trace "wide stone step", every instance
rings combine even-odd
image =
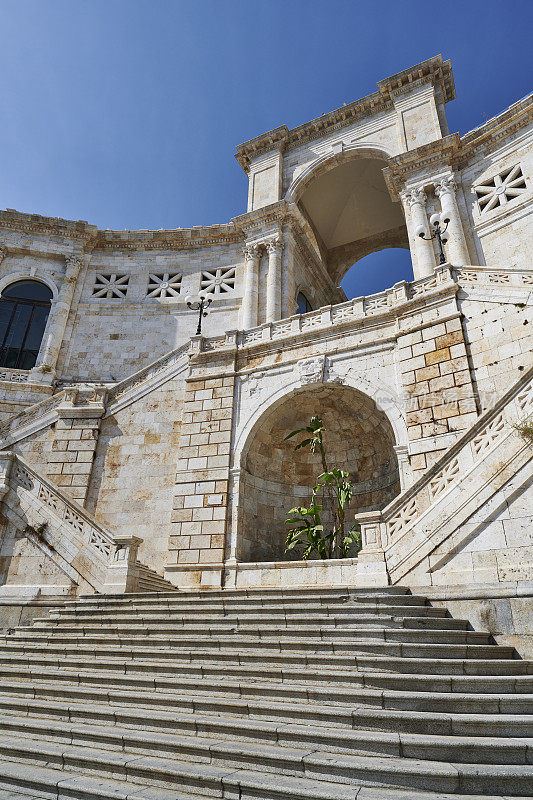
[[[263,620],[253,620],[228,617],[218,619],[192,619],[166,618],[144,619],[139,618],[114,620],[108,619],[52,620],[46,618],[33,620],[32,630],[51,629],[65,633],[79,631],[90,633],[101,631],[110,632],[123,632],[141,634],[158,632],[197,633],[202,631],[216,635],[227,631],[232,632],[236,628],[244,634],[256,635],[266,634],[270,631],[278,631],[316,633],[320,631],[363,631],[369,628],[403,628],[418,630],[457,631],[470,631],[468,621],[449,618],[439,618],[379,616],[366,615],[362,618],[339,618],[333,617],[321,620],[319,625],[308,618],[297,620],[284,618]],[[28,626],[20,626],[19,629],[25,630]]]
[[[533,693],[533,676],[467,676],[423,675],[411,673],[392,674],[377,671],[297,669],[251,668],[247,666],[223,666],[167,665],[156,662],[88,662],[84,659],[77,662],[69,659],[68,664],[52,659],[9,658],[0,656],[0,678],[15,678],[32,681],[42,679],[102,685],[136,686],[155,689],[167,686],[176,686],[176,681],[186,680],[198,685],[211,679],[219,688],[222,681],[240,680],[244,682],[272,682],[274,686],[300,684],[325,685],[332,688],[339,685],[358,687],[414,690],[423,691],[501,694]]]
[[[79,747],[0,735],[0,757],[21,762],[28,762],[39,766],[61,768],[87,776],[117,778],[148,786],[171,787],[221,798],[228,795],[225,787],[237,789],[241,798],[250,791],[247,774],[260,779],[263,785],[275,789],[281,776],[317,781],[329,789],[329,784],[344,784],[349,787],[372,786],[390,786],[456,793],[493,792],[518,796],[531,790],[532,766],[512,765],[446,764],[439,762],[390,757],[362,756],[317,751],[309,753],[302,749],[277,748],[269,746],[230,747],[228,743],[222,741],[219,747],[211,746],[206,750],[206,761],[199,760],[198,753],[187,752],[191,759],[184,758],[184,752],[171,759],[92,747]],[[261,764],[260,772],[251,769],[259,760]]]
[[[470,655],[457,656],[449,652],[449,647],[442,649],[434,657],[408,654],[354,653],[346,654],[330,652],[303,652],[251,650],[215,650],[214,654],[208,650],[191,648],[186,650],[149,646],[137,646],[117,648],[113,643],[101,644],[97,648],[77,642],[69,645],[38,641],[22,641],[13,637],[6,637],[4,646],[0,650],[8,658],[13,655],[30,658],[34,655],[56,655],[61,660],[82,656],[93,661],[112,658],[121,663],[125,660],[147,659],[166,664],[170,662],[197,665],[217,663],[221,665],[250,666],[254,665],[313,667],[319,669],[339,666],[354,669],[364,669],[428,674],[507,675],[533,674],[533,662],[514,658],[514,649],[499,647],[491,657],[480,657],[477,649]],[[473,647],[463,650],[472,652]]]
[[[30,690],[45,683],[59,685],[57,695],[82,691],[86,687],[112,690],[139,691],[139,701],[143,702],[143,692],[179,692],[180,696],[211,695],[223,697],[262,698],[303,702],[350,703],[388,707],[394,701],[397,707],[407,707],[411,702],[417,707],[431,703],[431,710],[464,711],[468,714],[486,710],[490,713],[504,712],[511,713],[518,711],[523,714],[533,713],[533,694],[507,694],[500,700],[500,694],[483,692],[472,693],[452,692],[450,682],[445,685],[444,690],[431,687],[424,690],[419,679],[412,682],[412,687],[406,686],[405,678],[394,681],[392,687],[386,677],[375,675],[358,676],[350,685],[321,685],[292,682],[236,680],[220,680],[205,678],[188,678],[184,676],[127,676],[114,673],[75,672],[66,669],[48,670],[44,674],[38,670],[23,670],[19,667],[0,669],[1,684],[9,693],[9,687],[25,682]]]
[[[37,618],[32,621],[32,627],[44,627],[53,625],[55,629],[63,630],[78,627],[83,629],[117,627],[126,629],[139,627],[180,628],[191,629],[205,627],[219,629],[225,626],[235,626],[254,629],[262,628],[266,625],[270,627],[312,630],[317,627],[317,622],[310,619],[308,614],[302,615],[245,615],[232,614],[218,615],[202,615],[200,620],[198,614],[182,615],[176,612],[146,615],[136,614],[108,615],[94,614],[83,616],[52,615],[48,617]],[[375,625],[384,626],[448,630],[469,630],[470,626],[469,621],[440,616],[391,614],[389,610],[385,613],[353,613],[320,616],[320,628],[333,628]]]
[[[198,619],[198,607],[194,604],[184,603],[176,607],[169,607],[165,605],[151,604],[144,608],[133,605],[122,605],[117,608],[108,608],[104,606],[98,609],[87,607],[59,607],[50,611],[48,618],[59,619],[77,619],[102,620],[106,618],[121,619],[181,618],[194,620]],[[426,605],[356,604],[346,604],[323,605],[316,608],[322,620],[332,617],[347,618],[372,615],[374,617],[388,616],[401,617],[405,616],[451,618],[446,609]],[[309,610],[296,606],[269,605],[263,606],[255,604],[251,607],[231,607],[221,604],[210,604],[201,607],[202,619],[247,618],[260,621],[280,618],[309,620]]]
[[[3,713],[36,716],[48,716],[74,722],[92,721],[98,724],[121,724],[139,729],[162,728],[175,732],[178,722],[189,730],[196,730],[198,717],[206,717],[217,724],[229,718],[262,725],[266,721],[281,724],[305,724],[315,727],[334,727],[344,730],[367,730],[429,734],[431,735],[520,738],[533,736],[531,715],[503,714],[464,714],[369,708],[362,707],[344,712],[337,706],[328,707],[323,714],[311,712],[308,704],[304,718],[301,705],[271,704],[261,708],[258,703],[250,704],[213,704],[195,708],[194,712],[186,710],[155,708],[116,703],[99,703],[93,700],[87,703],[58,701],[46,698],[36,698],[0,694],[0,708]]]
[[[319,748],[327,752],[387,756],[462,763],[533,764],[533,739],[522,738],[442,736],[427,734],[386,732],[371,730],[345,730],[340,737],[338,728],[297,724],[281,724],[265,721],[258,722],[229,717],[221,718],[198,715],[192,728],[190,719],[183,721],[183,715],[177,715],[174,731],[136,729],[118,724],[112,725],[73,723],[31,716],[23,717],[4,713],[0,719],[0,732],[15,736],[38,737],[74,745],[90,745],[150,755],[156,753],[170,758],[181,750],[193,747],[200,751],[201,760],[206,760],[203,751],[211,747],[212,742],[237,742],[240,748],[247,742],[263,744],[278,747]]]
[[[14,680],[3,679],[0,685],[0,694],[33,698],[50,698],[58,701],[87,703],[93,701],[101,703],[120,704],[150,708],[172,708],[193,713],[196,709],[211,713],[228,713],[244,715],[257,715],[267,718],[271,714],[282,718],[300,715],[312,719],[330,719],[340,714],[349,719],[361,707],[443,713],[486,714],[512,714],[531,715],[531,725],[533,730],[533,695],[503,695],[426,692],[407,692],[356,687],[314,687],[306,685],[278,686],[271,683],[215,683],[179,682],[174,690],[162,689],[141,691],[140,687],[131,690],[127,688],[55,682]]]
[[[390,619],[363,624],[343,621],[339,626],[330,624],[280,623],[253,627],[247,624],[228,621],[211,624],[206,622],[187,625],[173,622],[159,623],[114,623],[108,622],[88,624],[84,622],[76,624],[42,622],[30,626],[20,626],[15,629],[15,634],[48,635],[60,636],[75,635],[91,636],[95,635],[134,636],[145,638],[168,636],[180,640],[186,637],[210,636],[215,638],[238,635],[261,638],[312,636],[313,638],[338,639],[366,637],[414,641],[430,641],[463,642],[487,644],[492,642],[491,634],[467,630],[465,625],[447,624],[449,620],[419,620],[412,621]]]
[[[309,610],[319,612],[325,608],[341,605],[347,608],[367,608],[388,606],[397,607],[428,607],[428,602],[425,597],[403,594],[368,595],[354,596],[349,595],[316,597],[312,596],[276,597],[232,597],[224,595],[220,600],[212,597],[210,591],[193,600],[175,593],[166,597],[160,593],[149,593],[139,598],[135,595],[121,597],[113,596],[92,596],[87,600],[67,601],[62,605],[66,609],[90,610],[95,611],[106,610],[119,611],[127,607],[143,610],[168,608],[173,610],[195,607],[199,610],[215,607],[226,610],[256,610],[260,608]]]
[[[221,589],[193,589],[179,590],[179,597],[194,601],[209,599],[215,601],[230,599],[247,599],[268,601],[274,598],[289,599],[301,599],[351,597],[355,598],[397,596],[413,596],[408,587],[396,585],[376,588],[370,587],[351,587],[343,585],[341,586],[315,586],[288,588],[290,587],[266,587],[242,589],[225,588]],[[76,601],[81,603],[97,601],[104,603],[130,600],[139,601],[150,599],[150,595],[143,593],[129,593],[125,594],[101,595],[83,595]],[[160,594],[162,598],[175,599],[175,591]]]
[[[108,778],[104,780],[53,768],[14,762],[0,761],[0,792],[0,800],[19,800],[23,798],[35,800],[121,800],[207,800],[209,796],[198,793],[186,795],[181,788],[167,789],[156,787],[145,787],[125,781]],[[242,770],[239,774],[236,786],[223,779],[222,786],[226,800],[356,800],[438,800],[457,800],[457,794],[378,787],[351,787],[340,784],[326,784],[312,780],[279,776],[274,785],[270,775],[263,776],[257,773]],[[507,800],[500,795],[469,794],[469,800]],[[514,800],[530,800],[532,798],[515,796]],[[15,787],[14,794],[9,787]]]
[[[369,629],[362,632],[344,632],[344,636],[335,637],[328,631],[321,637],[284,635],[279,631],[276,636],[245,636],[239,630],[219,638],[214,636],[175,634],[170,638],[176,650],[184,647],[212,651],[237,649],[241,650],[260,649],[264,651],[284,651],[345,653],[372,652],[383,654],[426,657],[483,658],[512,658],[514,648],[485,644],[488,634],[466,631],[448,631],[444,632],[384,629]],[[52,630],[38,630],[31,628],[19,628],[11,638],[28,644],[39,642],[50,644],[78,644],[104,646],[111,641],[120,649],[137,645],[141,637],[132,635],[113,633],[84,634],[79,631],[70,634],[56,633]],[[155,649],[168,644],[169,636],[154,634],[141,639]],[[0,643],[7,643],[7,637],[2,637]],[[471,633],[476,634],[469,639]]]

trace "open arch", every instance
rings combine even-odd
[[[319,456],[303,450],[294,451],[294,442],[284,440],[291,430],[305,426],[313,415],[322,416],[327,432],[326,441],[331,464],[349,472],[356,487],[350,512],[382,509],[400,490],[394,431],[390,421],[369,396],[349,386],[327,384],[303,388],[286,395],[261,415],[241,449],[237,546],[237,559],[245,561],[285,560],[284,545],[286,533],[285,512],[294,506],[304,504],[309,500],[315,480],[322,470]],[[292,553],[291,558],[298,558],[298,553]]]
[[[401,280],[413,281],[412,263],[409,250],[402,248],[383,248],[364,257],[347,270],[341,282],[341,287],[349,299],[365,295],[369,295],[386,290]]]
[[[389,153],[374,147],[348,147],[340,153],[323,157],[312,163],[293,183],[287,192],[287,199],[296,203],[312,229],[322,257],[333,280],[338,284],[351,266],[362,258],[374,252],[389,248],[409,248],[409,240],[402,207],[391,199],[382,171],[389,163]]]
[[[35,365],[50,311],[53,292],[44,282],[32,279],[19,279],[3,288],[0,298],[0,366],[9,368],[29,370]]]

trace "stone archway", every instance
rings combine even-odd
[[[312,415],[322,416],[327,431],[326,441],[330,466],[336,466],[349,472],[356,486],[350,512],[380,510],[400,492],[400,485],[393,429],[387,417],[369,396],[351,387],[339,385],[323,385],[296,390],[266,411],[253,429],[243,450],[240,467],[237,555],[239,561],[269,561],[298,559],[297,552],[288,556],[283,552],[286,533],[285,512],[293,506],[305,504],[310,497],[315,480],[322,470],[319,456],[304,450],[294,451],[294,441],[284,441],[288,432],[306,425]]]
[[[296,203],[309,223],[328,271],[334,281],[339,283],[347,271],[360,259],[377,251],[390,248],[401,248],[410,249],[407,229],[402,207],[391,199],[382,171],[389,165],[389,154],[377,148],[369,147],[347,148],[340,153],[321,158],[312,164],[300,175],[287,192],[287,199]]]

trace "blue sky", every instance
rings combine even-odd
[[[233,157],[235,145],[281,124],[294,126],[375,90],[377,81],[438,53],[452,59],[458,98],[447,106],[450,129],[465,133],[531,91],[532,0],[451,0],[447,3],[343,0],[123,0],[1,0],[0,97],[0,207],[88,221],[109,228],[172,228],[223,222],[246,210],[246,177]],[[405,253],[390,251],[360,263],[356,277],[356,294],[376,291],[409,274]]]

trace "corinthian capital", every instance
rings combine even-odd
[[[8,249],[6,245],[2,243],[1,245],[0,243],[0,265],[8,253]]]
[[[261,245],[256,243],[252,244],[247,244],[243,249],[243,253],[246,260],[251,259],[258,258],[260,254]]]
[[[416,204],[421,205],[425,205],[427,198],[427,196],[423,186],[418,188],[414,188],[407,191],[402,192],[401,196],[403,201],[407,203],[411,207]]]
[[[457,184],[456,183],[453,175],[449,175],[440,179],[434,183],[435,191],[436,195],[440,197],[444,194],[454,194],[457,188]]]
[[[276,253],[280,254],[283,249],[283,242],[279,239],[275,239],[267,242],[267,248],[269,253]]]
[[[83,258],[78,255],[70,255],[66,257],[66,274],[69,276],[78,274],[80,270],[83,263]]]

